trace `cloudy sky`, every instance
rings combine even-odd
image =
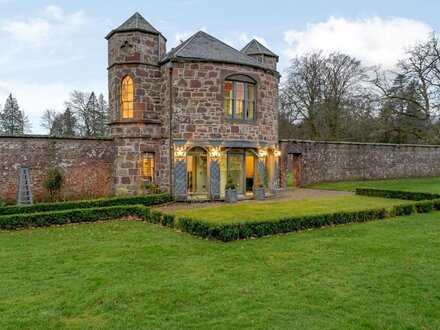
[[[282,74],[292,57],[314,49],[337,50],[358,58],[366,65],[379,65],[391,69],[395,62],[404,55],[404,49],[425,39],[430,31],[440,31],[440,21],[437,16],[440,11],[440,0],[363,0],[263,1],[231,0],[215,1],[189,0],[135,1],[131,0],[117,1],[54,1],[0,0],[0,105],[11,92],[32,121],[32,133],[46,133],[39,125],[42,112],[46,109],[63,110],[63,102],[72,90],[93,91],[107,95],[107,44],[104,38],[107,33],[121,24],[137,10],[168,39],[167,50],[199,30],[203,30],[240,50],[251,38],[256,38],[280,56],[279,70]]]

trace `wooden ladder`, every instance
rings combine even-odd
[[[21,166],[20,169],[19,184],[18,188],[17,205],[22,206],[32,205],[33,203],[33,199],[30,181],[29,171],[27,166]]]

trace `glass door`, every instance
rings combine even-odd
[[[240,194],[245,194],[246,185],[245,184],[245,173],[244,169],[245,161],[245,153],[229,153],[228,162],[228,171],[231,175],[237,187],[237,192]]]

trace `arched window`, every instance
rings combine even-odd
[[[226,118],[246,120],[255,120],[256,88],[256,81],[249,77],[242,75],[233,75],[226,78],[224,86],[224,109]]]
[[[133,118],[134,116],[134,105],[133,80],[128,76],[127,76],[122,80],[121,89],[121,117],[124,118]]]

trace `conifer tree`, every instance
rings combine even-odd
[[[17,100],[10,94],[6,100],[3,110],[0,113],[0,124],[1,132],[5,134],[12,135],[23,135],[26,131],[30,129],[29,121],[23,110],[20,110]]]

